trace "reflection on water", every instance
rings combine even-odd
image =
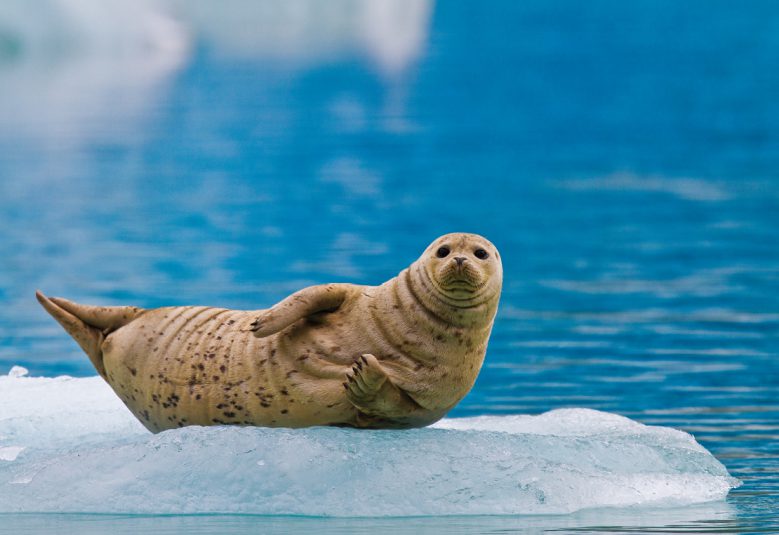
[[[93,374],[88,362],[31,298],[35,287],[83,301],[150,305],[202,303],[248,309],[269,304],[303,285],[325,281],[382,282],[411,262],[434,236],[457,229],[484,233],[503,251],[505,290],[486,365],[473,392],[453,414],[534,413],[568,405],[614,411],[647,423],[676,426],[691,431],[745,483],[731,494],[728,509],[649,517],[603,511],[588,519],[452,519],[446,529],[562,529],[625,530],[656,525],[683,531],[751,531],[779,529],[771,515],[778,505],[779,253],[777,246],[779,137],[777,7],[736,8],[727,3],[633,2],[629,3],[505,2],[477,5],[425,2],[239,2],[222,11],[205,2],[115,2],[110,10],[97,1],[53,2],[3,2],[0,8],[0,307],[0,374],[20,363],[36,374]],[[271,530],[305,519],[168,519],[171,531],[211,522],[261,522]],[[359,526],[332,520],[342,532]],[[133,526],[158,519],[126,519]],[[33,525],[48,519],[13,519]]]
[[[293,0],[288,2],[231,0],[227,7],[204,0],[191,1],[171,0],[172,4],[193,33],[224,57],[283,64],[287,68],[314,68],[318,65],[341,60],[345,57],[354,58],[366,57],[385,74],[392,76],[401,74],[420,54],[426,40],[433,0],[377,0],[369,2],[349,0],[335,0],[324,3],[313,0]]]
[[[264,533],[316,532],[325,534],[394,533],[450,533],[455,534],[523,532],[540,533],[552,531],[599,532],[617,532],[648,531],[656,533],[692,533],[752,531],[756,526],[743,523],[734,518],[732,507],[725,503],[712,503],[677,509],[594,510],[565,515],[511,517],[507,516],[468,516],[393,518],[326,518],[199,515],[195,516],[62,515],[37,515],[33,516],[0,514],[0,533],[18,534],[43,531],[47,529],[76,529],[85,534],[104,533],[106,529],[118,534],[151,532],[163,535],[177,533],[241,533],[258,530]],[[603,524],[604,519],[608,519],[609,524]]]
[[[79,0],[72,2],[45,0],[31,4],[22,0],[10,0],[0,5],[0,84],[3,88],[0,111],[3,121],[0,137],[6,143],[22,142],[20,153],[9,155],[23,158],[44,149],[54,161],[36,161],[38,167],[33,169],[42,175],[68,172],[58,167],[64,164],[75,166],[74,173],[81,173],[79,153],[95,143],[110,142],[126,144],[136,141],[164,86],[183,64],[188,54],[189,45],[184,27],[149,0],[137,2],[120,1],[109,4],[95,0]]]

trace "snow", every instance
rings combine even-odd
[[[7,376],[0,376],[0,512],[81,512],[137,514],[208,513],[284,514],[322,516],[388,516],[478,514],[559,514],[600,507],[674,507],[720,500],[739,482],[729,476],[723,465],[686,433],[668,428],[647,426],[615,414],[585,409],[561,409],[534,416],[489,416],[444,420],[429,428],[406,431],[370,431],[335,428],[281,429],[238,427],[189,427],[153,435],[143,429],[101,378],[27,377],[24,369],[16,368]]]

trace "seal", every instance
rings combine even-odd
[[[480,370],[498,305],[502,284],[502,265],[498,251],[485,237],[457,232],[437,238],[413,264],[382,285],[326,284],[304,288],[266,310],[244,311],[198,306],[166,307],[149,310],[130,306],[99,307],[35,293],[40,303],[81,346],[99,373],[133,413],[152,433],[183,426],[228,424],[294,428],[321,425],[348,426],[362,428],[408,428],[428,425],[441,418],[470,391]]]

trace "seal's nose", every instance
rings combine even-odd
[[[464,262],[467,259],[464,257],[455,257],[454,259],[457,263],[458,266],[461,266]]]

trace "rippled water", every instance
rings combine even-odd
[[[774,512],[779,508],[779,110],[779,8],[772,3],[685,2],[544,2],[438,3],[419,1],[394,9],[334,2],[325,9],[304,1],[300,10],[247,8],[242,17],[213,11],[198,3],[161,18],[151,1],[135,13],[97,11],[109,31],[88,33],[74,17],[56,20],[1,6],[0,65],[0,374],[19,363],[38,375],[93,375],[89,361],[32,298],[35,288],[85,302],[141,305],[204,304],[238,308],[265,307],[304,285],[332,281],[380,284],[414,260],[434,236],[451,231],[474,231],[489,237],[501,251],[506,275],[503,299],[484,368],[474,389],[452,415],[536,413],[559,407],[590,407],[689,431],[744,483],[722,504],[670,513],[606,511],[550,518],[468,518],[361,521],[245,517],[111,518],[112,526],[169,530],[317,527],[342,532],[376,529],[651,531],[779,531]],[[103,529],[106,517],[6,517],[0,525],[23,529]]]

